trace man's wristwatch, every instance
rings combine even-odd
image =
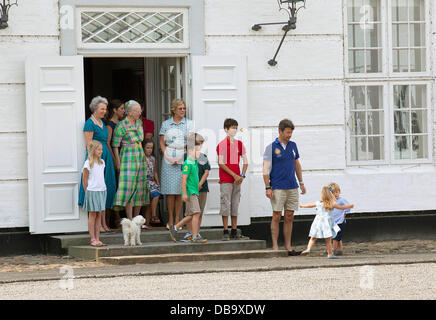
[[[246,175],[245,174],[241,174],[239,175],[245,179],[246,177]]]
[[[301,185],[304,185],[304,182],[303,181],[299,181],[300,186]]]
[[[270,186],[266,186],[265,189],[268,190],[273,188]]]

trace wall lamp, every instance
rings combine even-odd
[[[277,63],[276,58],[278,53],[287,34],[291,30],[296,29],[297,14],[300,9],[305,7],[306,0],[277,0],[279,7],[279,11],[284,10],[288,13],[289,19],[287,22],[282,22],[266,23],[256,24],[252,26],[252,30],[256,31],[260,31],[262,25],[271,25],[284,24],[281,30],[285,31],[278,48],[274,56],[268,63],[271,66],[275,66]]]
[[[14,5],[18,6],[17,0],[13,3],[11,5],[10,0],[0,0],[1,1],[0,4],[0,15],[1,13],[0,20],[0,29],[4,29],[8,27],[8,22],[7,24],[8,19],[8,15],[10,8]]]

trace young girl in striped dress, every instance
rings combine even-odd
[[[307,249],[302,252],[301,255],[308,255],[310,252],[317,239],[321,238],[325,239],[328,256],[328,258],[338,258],[332,252],[332,246],[331,239],[336,237],[336,230],[332,213],[332,209],[335,208],[341,210],[349,209],[354,207],[354,204],[344,205],[336,205],[336,199],[331,188],[327,186],[323,186],[321,194],[321,201],[317,201],[316,203],[304,204],[300,204],[300,208],[312,208],[316,207],[316,215],[310,229],[309,236],[311,237],[308,244]]]
[[[102,243],[99,238],[100,237],[101,217],[106,208],[106,204],[107,190],[104,177],[105,163],[101,156],[103,152],[103,146],[98,140],[92,140],[88,145],[87,149],[88,151],[88,158],[85,162],[83,168],[83,186],[85,191],[85,195],[83,209],[89,212],[88,219],[88,228],[91,238],[90,245],[95,247],[106,246],[106,244]]]

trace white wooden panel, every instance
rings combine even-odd
[[[319,36],[315,37],[289,37],[285,40],[277,57],[278,64],[274,67],[269,66],[267,62],[273,57],[280,41],[280,37],[267,37],[254,38],[250,37],[230,37],[206,38],[206,49],[207,55],[230,55],[236,53],[243,55],[248,56],[248,80],[288,80],[311,79],[343,79],[343,48],[342,39],[336,36],[330,37]]]
[[[0,61],[0,83],[25,83],[25,60],[27,56],[44,55],[59,55],[59,41],[57,38],[39,37],[0,37],[1,58]]]
[[[87,213],[78,208],[78,183],[80,183],[81,169],[85,152],[83,134],[84,113],[83,60],[81,56],[63,57],[31,56],[26,63],[26,93],[27,131],[29,162],[28,172],[29,186],[29,216],[30,232],[39,234],[46,233],[73,232],[82,232],[87,230]]]
[[[0,181],[0,220],[0,228],[8,228],[27,227],[29,226],[28,205],[28,188],[27,181]]]
[[[25,89],[23,85],[0,85],[0,111],[1,115],[0,120],[0,132],[24,132],[26,128],[25,95]]]
[[[267,34],[284,34],[280,26],[263,26],[261,30],[257,32],[252,31],[251,27],[257,23],[283,22],[288,20],[288,15],[283,11],[279,12],[279,8],[276,1],[272,0],[239,1],[229,0],[205,0],[205,7],[206,35],[241,35],[251,34],[257,36],[261,36]],[[293,34],[342,34],[342,1],[322,0],[308,0],[306,9],[302,9],[298,12],[297,21],[297,29],[289,32]]]
[[[248,91],[248,114],[250,126],[278,126],[279,121],[285,118],[291,119],[296,126],[303,125],[343,124],[345,111],[343,83],[339,81],[330,81],[326,82],[272,82],[249,82]]]
[[[10,10],[9,15],[8,28],[2,30],[2,35],[59,35],[59,15],[58,0],[48,0],[28,1],[18,1],[18,6],[13,6]]]
[[[223,126],[224,121],[228,116],[238,120],[240,131],[236,138],[242,140],[245,145],[247,140],[241,138],[243,131],[247,131],[247,89],[246,66],[246,57],[230,56],[193,56],[192,60],[193,88],[193,118],[196,127],[196,131],[203,135],[207,140],[202,150],[208,155],[211,167],[210,177],[208,181],[210,191],[202,222],[202,226],[222,226],[222,219],[219,214],[220,202],[220,194],[216,148],[217,144],[225,137]],[[239,225],[246,225],[250,223],[250,216],[246,201],[247,194],[242,193],[238,222]],[[242,189],[248,189],[247,181],[243,184]]]
[[[26,133],[4,133],[0,135],[0,150],[3,150],[0,157],[0,180],[13,179],[27,179],[27,150]]]

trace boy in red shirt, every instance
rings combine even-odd
[[[218,144],[217,149],[219,169],[221,205],[220,208],[220,214],[222,217],[224,230],[223,235],[223,240],[238,239],[248,239],[241,234],[237,234],[237,224],[238,210],[241,193],[241,185],[244,179],[248,166],[248,162],[245,148],[242,142],[234,138],[236,135],[238,127],[238,122],[233,119],[229,118],[224,121],[224,129],[227,135],[225,139]],[[228,217],[231,216],[231,232],[229,236],[228,228]],[[243,160],[243,169],[241,174],[239,165],[241,156]]]

